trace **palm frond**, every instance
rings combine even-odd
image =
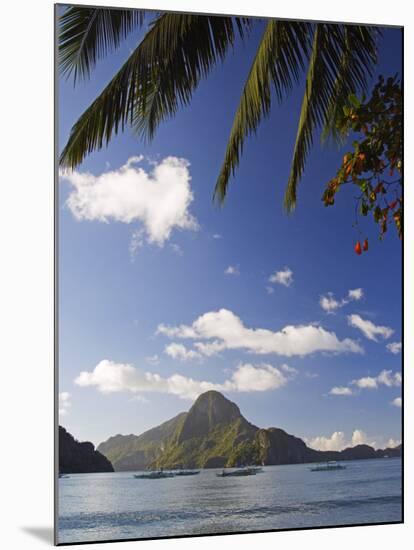
[[[273,84],[278,102],[281,102],[292,87],[293,83],[298,81],[300,70],[304,70],[304,62],[309,54],[310,45],[309,38],[311,27],[308,23],[300,23],[272,20],[267,23],[243,90],[240,102],[235,115],[221,170],[216,183],[215,196],[220,202],[224,202],[230,177],[238,166],[246,137],[256,132],[262,118],[268,116],[271,107],[272,89]]]
[[[62,75],[68,76],[72,75],[75,83],[78,77],[85,78],[89,76],[97,61],[118,47],[121,42],[132,30],[143,24],[145,14],[144,10],[126,9],[111,9],[77,6],[73,6],[66,9],[59,19],[59,67]]]
[[[315,130],[324,126],[331,109],[342,108],[349,94],[366,87],[367,77],[370,73],[375,62],[376,49],[375,44],[375,30],[369,27],[337,25],[319,23],[316,27],[309,66],[306,79],[304,95],[300,115],[290,174],[285,194],[285,206],[288,211],[292,211],[296,207],[297,187],[298,183],[302,176],[306,160],[313,143],[314,134]]]
[[[149,138],[153,137],[155,131],[161,121],[174,115],[179,107],[188,104],[201,78],[205,77],[216,63],[224,58],[228,50],[234,43],[237,32],[241,37],[250,25],[249,19],[239,18],[166,13],[157,18],[141,42],[111,81],[93,103],[88,107],[75,124],[60,159],[61,164],[73,168],[80,163],[87,154],[102,147],[110,141],[113,133],[117,134],[128,123],[133,125],[137,131]]]
[[[330,138],[341,146],[346,138],[346,137],[336,130],[336,121],[348,99],[349,95],[359,91],[365,94],[367,87],[367,81],[373,74],[373,66],[377,61],[377,41],[381,34],[379,27],[359,26],[347,25],[344,30],[345,47],[335,83],[334,93],[331,99],[321,137],[323,142]]]

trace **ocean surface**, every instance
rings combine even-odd
[[[401,476],[401,458],[349,461],[345,470],[325,472],[311,472],[308,464],[264,467],[263,472],[254,476],[235,478],[220,478],[215,475],[222,470],[203,470],[196,476],[168,478],[155,480],[133,479],[133,472],[89,474],[71,474],[69,478],[59,479],[59,543],[76,542],[234,532],[401,521],[402,517]]]

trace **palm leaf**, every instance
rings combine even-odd
[[[366,87],[367,78],[375,62],[375,39],[376,33],[375,29],[368,27],[325,24],[316,24],[311,57],[306,79],[304,96],[301,109],[290,174],[285,194],[285,206],[289,212],[295,208],[297,195],[297,185],[302,176],[306,160],[313,142],[315,130],[324,126],[332,111],[344,105],[350,93]]]
[[[300,71],[304,69],[304,62],[309,55],[310,45],[309,38],[311,27],[308,23],[292,22],[270,20],[266,26],[244,87],[239,105],[235,115],[221,170],[215,188],[215,197],[222,203],[225,198],[230,176],[234,174],[239,163],[246,137],[256,132],[262,118],[268,116],[271,107],[272,87],[273,83],[277,99],[280,103],[294,83],[298,81]]]
[[[373,64],[377,62],[377,39],[380,35],[380,31],[378,28],[365,26],[353,26],[349,25],[344,28],[345,51],[344,51],[335,84],[334,94],[331,99],[322,133],[322,142],[330,138],[341,146],[345,138],[336,128],[336,122],[344,107],[347,103],[349,95],[358,91],[365,92],[367,85],[367,77],[371,77]]]
[[[238,18],[166,13],[157,18],[144,38],[118,72],[93,103],[88,107],[75,124],[60,159],[61,164],[73,168],[81,162],[86,155],[94,150],[98,150],[110,141],[113,133],[117,134],[128,123],[133,124],[137,131],[151,138],[161,121],[174,115],[179,107],[188,104],[201,78],[205,77],[217,62],[223,59],[228,50],[234,43],[237,33],[243,37],[244,30],[249,28],[250,24],[246,18]]]
[[[69,76],[73,74],[75,84],[78,77],[84,78],[89,76],[97,61],[119,46],[120,42],[134,29],[143,24],[145,12],[141,10],[113,9],[74,6],[66,9],[59,20],[59,67],[62,75]]]

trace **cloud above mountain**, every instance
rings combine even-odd
[[[209,340],[213,347],[208,350],[212,356],[214,349],[220,351],[226,349],[242,349],[255,354],[275,354],[285,356],[303,356],[318,352],[328,352],[339,353],[344,352],[363,353],[362,347],[355,341],[348,338],[341,340],[334,333],[314,324],[302,325],[288,325],[277,331],[261,328],[248,328],[238,316],[228,309],[221,309],[217,311],[207,312],[199,317],[190,325],[171,326],[163,324],[158,325],[157,333],[172,338],[199,340]],[[199,352],[203,354],[203,347],[202,342],[196,342],[195,346]]]
[[[259,364],[243,363],[239,364],[228,379],[221,383],[215,383],[207,381],[202,381],[178,374],[174,374],[168,377],[163,377],[157,373],[146,372],[135,367],[131,364],[119,363],[108,360],[101,360],[92,371],[83,371],[75,379],[75,384],[81,387],[94,387],[103,394],[107,394],[119,392],[146,393],[155,392],[175,395],[184,399],[194,399],[203,392],[210,390],[229,392],[260,392],[278,389],[287,384],[295,375],[295,371],[286,365],[278,368],[266,363]]]

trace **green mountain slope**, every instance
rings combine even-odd
[[[181,413],[157,427],[149,430],[138,436],[134,435],[117,435],[110,438],[98,446],[97,450],[108,458],[114,467],[115,471],[140,470],[145,469],[164,451],[170,440],[174,435],[185,419],[187,413]]]
[[[214,391],[209,391],[199,396],[189,411],[181,427],[164,451],[150,466],[154,467],[175,468],[179,467],[190,468],[222,467],[233,461],[233,455],[237,455],[239,449],[254,438],[258,428],[249,423],[241,414],[238,406],[227,399],[221,393]]]

